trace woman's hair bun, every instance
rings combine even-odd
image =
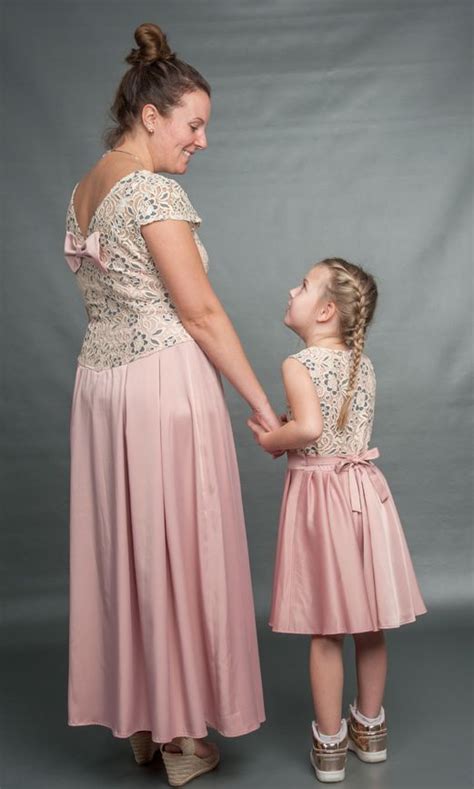
[[[173,58],[174,54],[169,47],[166,36],[158,25],[151,23],[143,23],[135,30],[134,37],[139,49],[132,49],[126,60],[129,64],[134,65],[142,64],[147,65],[157,61],[167,61]]]

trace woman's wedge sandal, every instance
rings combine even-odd
[[[160,748],[159,744],[154,742],[151,737],[151,732],[147,731],[138,731],[128,738],[132,748],[136,763],[140,765],[145,765],[150,763],[153,759],[154,755]]]
[[[193,738],[185,737],[181,737],[173,740],[172,744],[180,748],[182,752],[172,752],[166,751],[164,745],[160,748],[164,764],[167,772],[169,784],[172,786],[182,786],[188,782],[202,774],[215,769],[219,762],[219,752],[215,744],[210,744],[212,749],[209,755],[202,757],[195,754],[195,742]]]

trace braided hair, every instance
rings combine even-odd
[[[373,276],[365,271],[360,267],[341,258],[328,258],[315,265],[323,265],[328,269],[330,274],[326,288],[326,297],[335,303],[339,316],[342,336],[347,346],[352,349],[350,370],[348,384],[337,422],[337,428],[342,431],[347,424],[351,402],[355,391],[358,373],[365,342],[365,336],[367,328],[373,317],[377,300],[377,287]]]

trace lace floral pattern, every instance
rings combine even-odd
[[[376,383],[373,365],[369,358],[363,353],[358,373],[355,392],[351,404],[347,425],[343,431],[337,430],[337,420],[348,385],[352,353],[347,351],[339,351],[315,346],[311,346],[290,356],[300,361],[308,369],[319,396],[324,425],[322,434],[315,443],[296,452],[302,455],[346,455],[359,454],[368,448],[372,431],[374,414]],[[291,408],[288,404],[287,412],[288,418],[292,418]]]
[[[118,180],[96,209],[87,230],[88,236],[99,230],[101,257],[105,262],[106,272],[85,256],[75,274],[83,297],[89,321],[78,360],[81,365],[99,370],[124,364],[159,350],[192,339],[179,319],[176,309],[155,266],[139,228],[156,220],[175,219],[189,221],[205,272],[208,270],[208,256],[196,230],[201,221],[181,186],[173,180],[149,171],[135,171]],[[78,225],[73,204],[76,187],[74,187],[66,217],[66,230],[74,234],[79,241],[85,240]]]

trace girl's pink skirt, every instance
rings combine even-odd
[[[254,730],[265,720],[250,573],[238,470],[231,426],[219,374],[195,342],[187,341],[124,365],[99,371],[78,366],[73,400],[71,426],[70,613],[69,725],[102,724],[122,738],[140,730],[151,730],[154,741],[165,742],[176,736],[205,737],[209,726],[230,737]]]
[[[415,617],[426,612],[414,571],[398,513],[384,475],[371,461],[380,454],[376,448],[356,456],[334,456],[304,457],[290,452],[281,508],[270,625],[274,631],[307,634],[336,634],[366,632],[395,627],[414,621]]]

